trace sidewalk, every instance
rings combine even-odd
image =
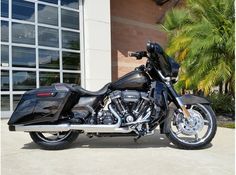
[[[19,132],[9,132],[7,126],[7,120],[2,120],[1,125],[2,129],[1,133],[2,141],[1,145],[2,151],[1,160],[2,158],[2,175],[90,175],[234,175],[235,150],[234,146],[234,129],[219,128],[216,136],[212,143],[208,148],[201,150],[180,150],[171,145],[164,135],[159,135],[156,131],[155,135],[142,138],[136,143],[130,137],[120,138],[94,138],[90,139],[84,136],[80,136],[70,149],[58,151],[47,151],[39,149],[31,140],[27,133]]]

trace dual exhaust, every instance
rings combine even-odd
[[[139,124],[144,123],[149,121],[147,120],[150,116],[151,115],[151,111],[149,110],[146,115],[142,118],[141,117],[134,122],[130,123],[124,127],[120,127],[121,125],[121,119],[117,112],[115,111],[111,105],[107,106],[111,112],[117,119],[117,123],[112,125],[101,125],[103,124],[98,125],[80,124],[72,124],[68,123],[52,125],[13,125],[9,126],[9,130],[11,131],[15,131],[34,132],[59,132],[73,130],[79,130],[88,133],[129,133],[135,130],[128,126],[131,125]]]
[[[57,125],[19,125],[9,126],[9,130],[11,131],[15,131],[34,132],[54,132],[74,130],[79,130],[83,131],[87,133],[98,133],[96,132],[103,133],[128,133],[132,131],[132,129],[128,128],[120,128],[115,125],[94,125],[68,124],[59,124]]]
[[[110,104],[108,107],[111,112],[117,119],[117,123],[112,125],[98,125],[78,124],[72,124],[68,123],[53,125],[13,125],[9,126],[9,130],[11,131],[15,131],[34,132],[54,132],[74,130],[79,130],[88,133],[128,133],[132,131],[133,131],[130,127],[120,128],[121,124],[121,118],[113,108]]]

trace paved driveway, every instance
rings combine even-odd
[[[84,136],[79,137],[70,149],[58,151],[47,151],[39,149],[31,140],[27,133],[17,132],[9,132],[6,125],[6,120],[2,120],[1,124],[2,148],[1,162],[2,168],[2,175],[90,175],[176,175],[234,175],[235,148],[234,147],[234,130],[219,128],[216,136],[210,147],[202,150],[180,150],[171,145],[164,135],[157,134],[140,139],[138,143],[135,143],[132,138],[94,138],[90,139]]]

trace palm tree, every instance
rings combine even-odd
[[[205,94],[209,93],[212,87],[225,85],[225,89],[233,94],[235,86],[234,81],[234,72],[235,74],[234,66],[235,62],[234,57],[234,34],[235,30],[234,25],[234,0],[186,0],[186,6],[178,9],[174,9],[167,13],[163,26],[164,29],[168,32],[169,38],[169,46],[167,49],[167,53],[175,57],[181,63],[180,80],[176,87],[183,87],[186,89],[194,89],[203,90]]]

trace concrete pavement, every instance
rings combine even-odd
[[[182,150],[178,149],[171,144],[164,135],[157,134],[141,138],[136,144],[132,138],[127,137],[123,138],[94,138],[90,139],[84,136],[80,136],[70,149],[55,151],[48,151],[39,149],[39,147],[31,141],[31,139],[27,133],[19,132],[9,132],[7,126],[7,120],[1,120],[1,163],[2,167],[1,171],[2,175],[78,175],[234,175],[235,156],[234,133],[233,129],[218,128],[217,134],[211,145],[208,148],[200,150]]]

